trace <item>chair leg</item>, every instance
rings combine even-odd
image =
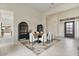
[[[44,37],[43,39],[43,46],[44,44]]]
[[[49,43],[49,40],[47,38],[47,43]]]

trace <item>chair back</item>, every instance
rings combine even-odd
[[[33,42],[34,40],[34,36],[31,32],[29,35],[30,36],[29,39],[30,37],[30,42]]]
[[[48,38],[48,40],[52,40],[52,33],[48,32],[47,40]]]
[[[48,41],[47,40],[47,36],[45,32],[42,36],[43,43],[44,42]]]

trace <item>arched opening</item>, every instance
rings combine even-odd
[[[22,39],[26,38],[27,40],[29,38],[28,31],[28,24],[25,22],[21,22],[20,24],[19,22],[18,29],[18,38],[19,40]]]
[[[40,32],[42,31],[43,33],[43,26],[44,25],[41,24],[37,25],[37,31]]]

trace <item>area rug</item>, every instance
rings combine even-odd
[[[25,42],[21,42],[21,43],[32,51],[37,55],[38,55],[46,50],[60,41],[61,40],[54,40],[50,42],[49,41],[44,43],[43,42],[39,43],[34,42],[36,43],[28,43],[27,41]]]

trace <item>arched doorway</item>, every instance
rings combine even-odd
[[[20,24],[19,22],[18,29],[18,33],[19,31],[18,35],[19,35],[18,39],[21,40],[19,39],[24,39],[24,38],[28,39],[29,35],[28,34],[28,24],[25,22],[21,22]]]

